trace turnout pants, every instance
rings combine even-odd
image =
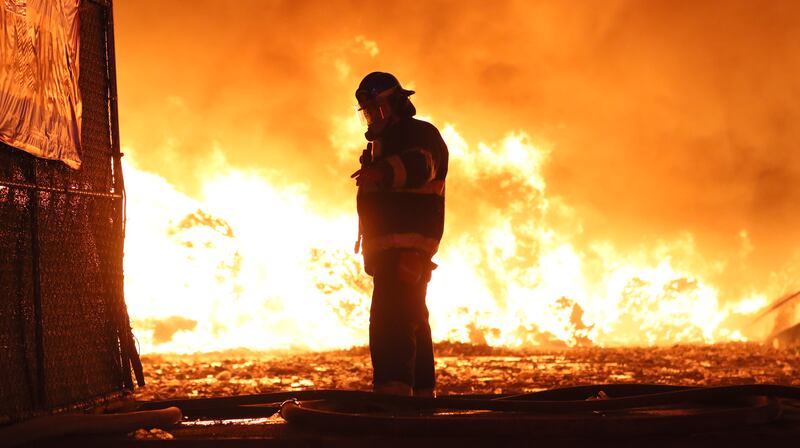
[[[371,305],[369,335],[374,384],[382,384],[391,381],[399,381],[409,385],[416,389],[433,389],[435,384],[434,360],[430,326],[428,320],[428,310],[426,304],[427,285],[431,275],[432,264],[428,255],[414,250],[388,250],[376,254],[373,263],[374,288]]]

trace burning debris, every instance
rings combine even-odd
[[[770,337],[770,341],[777,347],[800,346],[800,323],[798,323],[777,333]]]
[[[751,326],[757,325],[768,316],[773,316],[774,318],[770,335],[767,337],[767,341],[777,347],[783,347],[800,346],[800,317],[797,313],[800,303],[800,291],[787,294],[774,301],[771,305],[767,307],[751,322]]]
[[[726,263],[706,259],[698,251],[692,237],[625,252],[606,241],[585,242],[586,237],[563,225],[571,213],[567,205],[547,196],[541,170],[548,154],[524,135],[511,135],[494,145],[471,145],[450,125],[442,133],[452,152],[453,191],[447,206],[452,209],[448,241],[437,258],[439,265],[428,288],[433,340],[486,344],[494,346],[550,348],[599,345],[604,346],[726,342],[759,339],[769,334],[760,328],[743,329],[748,319],[767,304],[770,293],[747,290],[734,297],[721,296],[726,290],[716,274]],[[371,279],[363,273],[362,261],[349,248],[357,223],[351,210],[322,211],[315,206],[302,185],[285,184],[267,173],[233,167],[222,156],[200,176],[206,182],[200,199],[189,197],[163,178],[138,168],[134,159],[125,158],[129,201],[126,249],[126,296],[135,331],[144,352],[187,352],[230,349],[243,346],[257,350],[290,349],[331,350],[365,344]],[[484,182],[507,184],[510,191],[479,202],[481,220],[475,221],[468,213]],[[178,316],[198,323],[171,335],[155,334],[152,322]]]
[[[757,383],[800,385],[800,348],[777,349],[767,345],[748,343],[736,343],[709,345],[683,345],[649,348],[575,348],[567,350],[529,351],[465,344],[441,343],[436,345],[437,390],[440,394],[519,393],[577,385],[613,383],[642,383],[702,386]],[[147,355],[143,357],[148,385],[136,392],[139,400],[154,400],[199,397],[213,397],[313,389],[336,389],[367,390],[371,389],[371,370],[368,350],[363,347],[349,350],[307,353],[261,353],[244,350],[190,355]]]
[[[711,1],[678,12],[667,2],[624,2],[605,8],[567,6],[557,1],[509,4],[507,8],[485,8],[479,2],[454,9],[436,0],[414,8],[391,7],[400,17],[414,17],[401,34],[392,29],[363,30],[363,24],[385,17],[385,7],[345,8],[334,27],[318,22],[326,6],[309,3],[286,18],[284,9],[256,7],[252,4],[200,5],[189,15],[179,5],[153,2],[118,4],[122,125],[129,208],[125,254],[126,298],[143,352],[222,350],[234,348],[332,350],[365,344],[368,297],[357,259],[348,254],[358,227],[348,174],[354,171],[363,135],[350,93],[363,73],[386,68],[419,90],[419,107],[441,131],[450,152],[445,236],[429,292],[434,339],[516,347],[647,345],[764,340],[772,329],[743,327],[771,298],[797,287],[798,252],[796,219],[798,156],[795,123],[799,111],[789,99],[797,69],[797,6],[794,2],[721,8]],[[196,321],[196,328],[158,337],[148,321],[174,316]],[[238,58],[224,77],[215,68],[232,55],[270,55]],[[149,10],[181,12],[180,34],[168,13],[153,17]],[[309,30],[301,45],[292,37],[299,28]],[[219,10],[237,19],[217,24]],[[452,67],[464,67],[456,76],[441,76]]]

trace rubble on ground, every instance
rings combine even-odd
[[[714,385],[752,383],[770,383],[800,386],[800,348],[779,348],[755,343],[734,343],[711,345],[682,345],[648,348],[609,348],[587,347],[559,350],[507,349],[445,342],[435,345],[438,394],[518,393],[585,384],[608,383],[642,383],[692,385]],[[340,389],[369,390],[371,386],[371,367],[368,348],[358,347],[350,350],[296,353],[284,352],[262,353],[245,350],[190,355],[162,354],[142,356],[147,385],[136,390],[136,398],[140,400],[210,397],[311,389]]]

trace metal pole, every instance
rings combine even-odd
[[[142,387],[145,383],[142,365],[136,348],[124,299],[124,275],[122,271],[124,254],[125,222],[126,218],[125,213],[125,189],[122,171],[119,131],[118,103],[116,79],[113,13],[113,2],[109,1],[106,10],[106,41],[108,80],[109,84],[109,114],[111,133],[111,144],[113,163],[113,173],[114,193],[120,194],[121,198],[115,200],[117,207],[115,219],[115,232],[118,238],[117,247],[118,261],[120,268],[118,283],[117,299],[119,318],[118,331],[123,360],[122,366],[125,371],[126,386],[133,387],[130,377],[130,367],[132,367],[136,378],[137,384]]]
[[[32,263],[33,297],[33,312],[36,355],[36,378],[34,402],[37,408],[44,409],[46,400],[45,366],[43,326],[43,312],[41,290],[41,283],[40,262],[41,256],[39,236],[39,190],[30,190],[31,241]],[[36,160],[30,157],[30,181],[37,184]]]

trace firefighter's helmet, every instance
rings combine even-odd
[[[383,72],[372,72],[364,77],[355,93],[359,106],[359,110],[369,127],[382,127],[392,113],[402,113],[401,107],[411,103],[407,98],[416,92],[403,89],[396,77],[389,73]]]

